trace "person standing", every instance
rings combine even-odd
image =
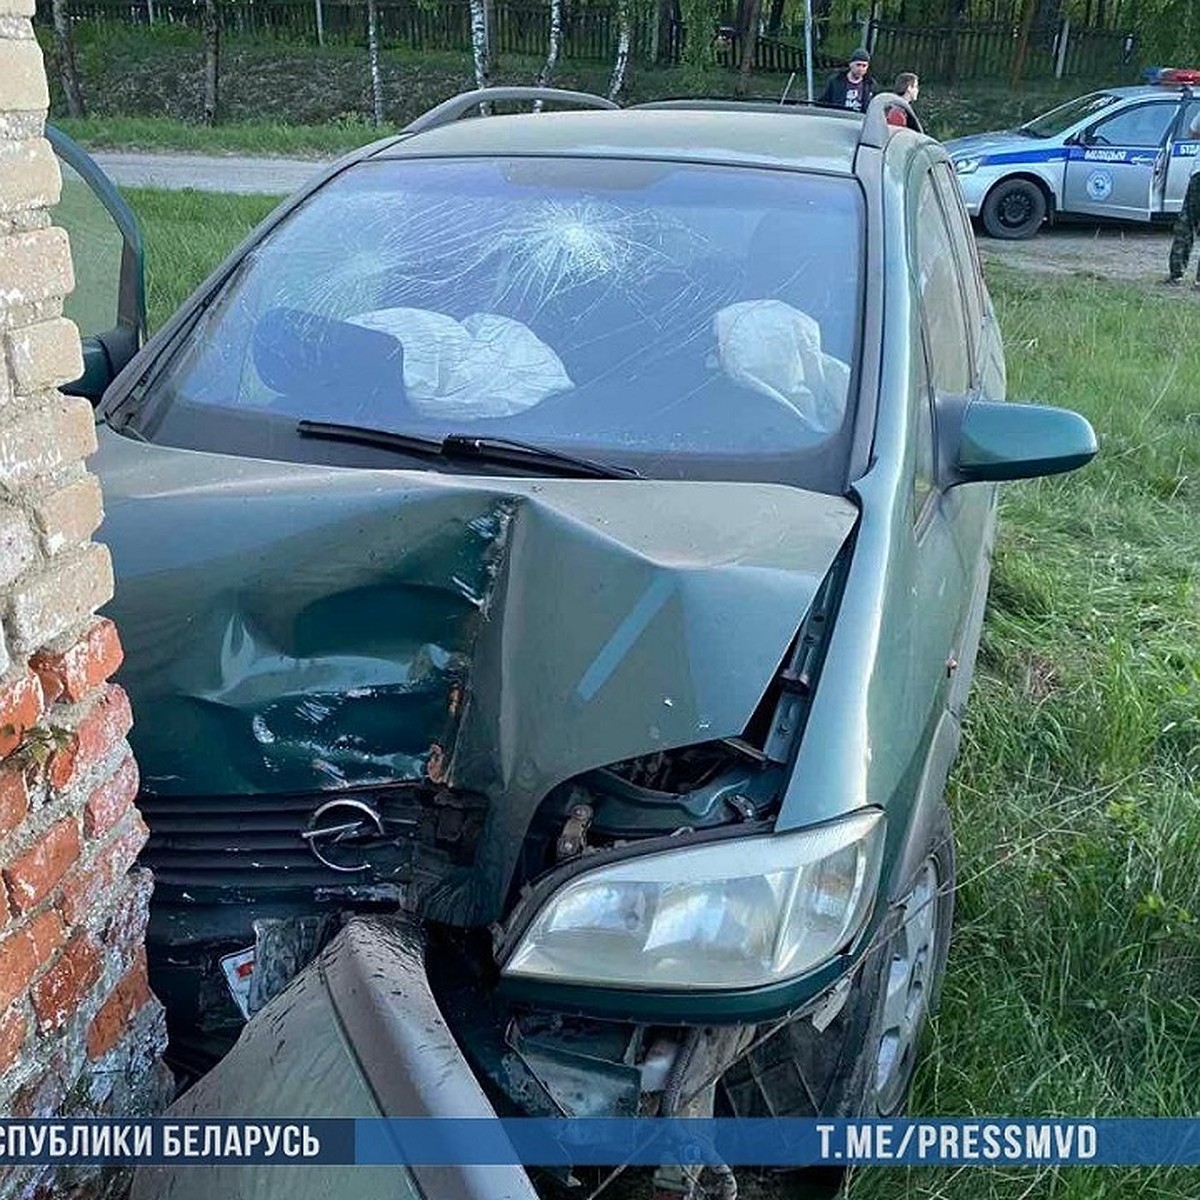
[[[915,72],[901,72],[897,77],[892,91],[911,105],[917,100],[919,93],[919,78]],[[903,110],[893,107],[887,110],[886,117],[888,123],[902,127],[907,125],[907,117]]]
[[[865,48],[859,47],[851,55],[846,72],[836,74],[829,79],[817,104],[859,112],[865,112],[877,89],[873,79],[869,75],[870,52]]]
[[[1179,215],[1174,226],[1174,233],[1169,256],[1169,274],[1165,282],[1170,285],[1179,285],[1187,268],[1196,235],[1200,227],[1200,153],[1192,159],[1192,172]],[[1189,140],[1200,140],[1200,116],[1192,120],[1188,130]],[[1198,263],[1196,285],[1200,289],[1200,263]]]

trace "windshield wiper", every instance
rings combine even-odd
[[[425,457],[438,457],[448,459],[469,459],[528,468],[540,468],[575,477],[610,478],[641,478],[636,470],[558,451],[513,439],[451,433],[440,439],[338,423],[301,420],[296,427],[300,436],[350,442]]]

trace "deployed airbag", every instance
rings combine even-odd
[[[365,312],[351,319],[353,324],[390,334],[403,345],[403,374],[406,393],[411,406],[426,417],[469,419],[510,416],[534,406],[550,396],[574,387],[559,356],[524,323],[495,313],[473,313],[460,322],[444,314],[420,308],[400,307]]]

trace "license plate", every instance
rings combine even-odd
[[[256,948],[252,946],[220,958],[220,965],[224,973],[230,993],[244,1019],[249,1019],[249,999],[256,954]]]

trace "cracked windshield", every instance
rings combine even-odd
[[[154,385],[141,430],[156,440],[286,458],[305,454],[294,428],[302,418],[438,437],[451,433],[504,437],[629,462],[648,475],[788,479],[836,490],[857,334],[861,224],[859,191],[852,180],[672,163],[527,159],[366,163],[311,199],[266,239],[191,330]]]

